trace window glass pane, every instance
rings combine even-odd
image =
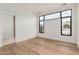
[[[40,20],[44,20],[44,16],[40,16]]]
[[[40,21],[40,26],[39,30],[40,28],[40,33],[43,32],[44,32],[44,21]]]
[[[62,18],[62,34],[70,35],[70,17],[66,18]]]
[[[62,17],[71,16],[71,10],[66,10],[68,11],[62,11]]]
[[[58,13],[56,13],[48,15],[45,16],[45,20],[48,19],[59,18],[60,16],[60,12]]]

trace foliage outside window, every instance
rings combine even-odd
[[[61,11],[49,14],[45,15],[39,17],[39,33],[44,33],[44,25],[45,21],[50,20],[56,19],[60,18],[61,20],[61,35],[71,36],[72,34],[72,10],[70,9],[62,11]]]

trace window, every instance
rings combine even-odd
[[[40,17],[39,22],[39,33],[44,33],[44,16],[40,16],[39,19]]]
[[[71,19],[72,21],[71,17],[72,18],[71,14],[71,10],[67,10],[65,11],[61,11],[61,35],[65,35],[70,36],[72,35],[72,29],[71,31],[72,25],[71,27],[72,24]]]
[[[71,10],[66,10],[68,11],[63,11],[62,13],[62,17],[72,16],[71,15]]]
[[[60,12],[56,12],[58,13],[48,14],[50,15],[45,15],[45,20],[51,19],[60,18]]]
[[[44,15],[39,17],[39,33],[44,33],[44,24],[46,20],[49,20],[52,19],[50,20],[55,19],[61,19],[61,35],[71,36],[72,34],[72,10],[70,9],[62,11],[61,11],[50,14]]]
[[[40,16],[40,20],[44,20],[44,16]]]

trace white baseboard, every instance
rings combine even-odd
[[[15,42],[15,40],[13,39],[7,39],[9,40],[4,40],[3,42],[3,46],[11,44]]]
[[[27,40],[32,39],[38,36],[32,36],[28,37],[19,39],[15,39],[16,41],[15,40],[16,43]]]
[[[1,42],[0,45],[1,48],[3,46]]]
[[[10,40],[6,40],[3,42],[3,46],[11,44],[17,42],[15,43],[19,43],[19,42],[27,40],[32,39],[38,36],[29,36],[31,37],[27,37],[22,39],[16,39],[12,40],[8,39]],[[1,45],[1,47],[2,47],[2,46]]]
[[[78,49],[79,48],[79,44],[77,44]]]
[[[60,41],[69,43],[76,44],[78,43],[75,42],[70,42],[59,39],[54,39],[46,37],[37,36],[39,37],[52,40]]]

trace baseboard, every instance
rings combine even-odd
[[[52,39],[44,37],[40,37],[38,38],[49,39],[51,40],[63,42],[71,44],[75,44],[78,45],[75,43],[67,42],[60,40]]]
[[[36,38],[38,36],[34,36],[30,37],[26,37],[25,39],[19,39],[21,40],[14,39],[14,41],[7,41],[3,42],[6,43],[2,45],[4,46],[9,45],[15,43],[17,43],[27,40]],[[1,45],[1,47],[2,47],[2,46]]]
[[[2,43],[0,43],[0,47],[3,47]]]
[[[3,47],[4,46],[11,44],[16,42],[15,41],[14,39],[7,39],[9,40],[5,40],[3,43]]]
[[[31,37],[27,37],[23,39],[18,40],[16,39],[15,38],[16,42],[15,40],[16,43],[21,42],[27,40],[36,38],[38,36],[33,36]]]
[[[77,44],[78,49],[79,48],[79,44]]]

